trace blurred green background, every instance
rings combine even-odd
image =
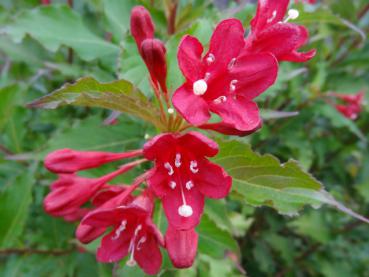
[[[54,177],[42,167],[42,158],[50,151],[64,147],[86,150],[119,151],[143,146],[145,134],[154,135],[155,129],[133,117],[120,117],[117,125],[107,126],[102,123],[109,115],[109,111],[95,108],[65,107],[55,110],[26,109],[25,104],[83,76],[92,76],[102,82],[125,78],[135,83],[146,95],[150,96],[147,71],[139,56],[128,28],[130,10],[134,5],[143,4],[151,11],[157,28],[156,33],[167,44],[169,69],[169,87],[173,91],[182,81],[176,62],[177,44],[184,33],[194,34],[204,43],[208,42],[212,29],[219,20],[228,17],[238,17],[247,27],[256,10],[253,1],[217,1],[216,5],[210,0],[178,1],[175,34],[167,35],[167,15],[174,2],[170,0],[141,1],[125,0],[74,0],[72,10],[66,1],[55,0],[51,6],[42,6],[39,0],[2,0],[0,4],[0,276],[112,276],[112,265],[97,264],[93,253],[97,243],[83,248],[74,238],[75,225],[49,216],[43,212],[42,201]],[[310,41],[306,49],[317,48],[317,57],[304,64],[281,63],[278,82],[258,99],[259,106],[264,109],[265,119],[263,128],[251,136],[237,140],[248,142],[260,153],[270,153],[285,161],[291,158],[299,161],[301,166],[317,177],[338,200],[361,214],[369,215],[369,151],[367,145],[369,138],[369,41],[366,37],[369,29],[369,4],[367,0],[325,0],[313,5],[301,3],[291,4],[300,11],[300,17],[294,21],[310,29]],[[298,214],[282,215],[268,207],[254,208],[232,198],[225,201],[209,202],[200,228],[204,235],[195,265],[189,270],[175,271],[166,258],[160,276],[241,276],[246,274],[250,276],[330,276],[334,277],[369,276],[369,237],[368,226],[342,213],[326,207],[318,209],[306,208]],[[345,118],[323,100],[323,95],[333,92],[352,94],[362,89],[366,92],[366,102],[358,119],[354,122]],[[138,268],[122,267],[113,271],[114,276],[144,276]],[[267,115],[271,111],[299,112],[299,116],[277,119]],[[112,169],[108,166],[87,172],[91,176],[97,176]],[[136,173],[132,172],[121,178],[121,182],[129,182]]]

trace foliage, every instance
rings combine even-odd
[[[50,6],[41,6],[37,0],[5,1],[0,4],[0,55],[1,59],[0,92],[0,270],[1,276],[111,276],[112,266],[96,263],[93,255],[96,243],[83,248],[74,238],[74,225],[50,217],[43,212],[42,201],[54,177],[43,168],[41,160],[47,152],[64,147],[86,150],[119,151],[143,146],[144,138],[155,134],[155,128],[163,129],[157,106],[152,103],[144,63],[133,54],[136,49],[128,32],[128,14],[134,4],[143,4],[151,11],[158,26],[157,34],[168,43],[169,88],[173,91],[182,81],[176,65],[176,48],[183,33],[195,34],[205,44],[215,23],[224,17],[235,16],[247,25],[256,7],[252,4],[238,5],[230,0],[226,9],[221,11],[208,0],[179,1],[175,35],[169,37],[166,32],[166,19],[170,1],[123,1],[113,0],[75,1],[73,10],[61,1]],[[297,21],[310,28],[312,46],[318,50],[316,58],[305,64],[282,63],[278,82],[258,99],[258,104],[264,109],[265,121],[262,130],[250,136],[231,140],[223,136],[216,136],[222,150],[215,159],[234,177],[233,192],[226,201],[208,201],[202,223],[197,229],[199,233],[199,256],[193,268],[175,272],[166,256],[161,276],[236,276],[244,274],[243,267],[250,276],[367,276],[369,234],[365,225],[351,216],[352,212],[341,205],[338,201],[361,214],[369,214],[369,119],[367,105],[356,122],[346,119],[324,101],[324,95],[329,92],[353,93],[361,89],[369,91],[369,41],[364,37],[369,29],[368,4],[363,0],[334,2],[327,0],[311,6],[301,3],[295,6],[302,12]],[[139,268],[115,267],[115,276],[143,276]],[[109,109],[123,112],[116,125],[103,125],[104,120],[110,113]],[[78,104],[54,110],[29,109],[26,105],[37,98],[42,98],[29,106],[54,108],[62,104]],[[165,219],[156,212],[156,221],[163,231],[166,227]],[[88,171],[87,175],[96,176],[110,169],[106,168]],[[135,174],[129,174],[122,181],[129,183]],[[333,210],[329,206],[345,211],[349,215]],[[282,112],[292,112],[285,118]]]

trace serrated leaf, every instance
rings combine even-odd
[[[130,114],[138,117],[154,125],[159,128],[163,127],[163,126],[160,120],[160,113],[158,109],[150,103],[148,99],[131,83],[125,80],[114,81],[109,83],[100,83],[92,77],[86,77],[78,80],[73,84],[66,84],[61,88],[29,104],[30,107],[38,108],[53,109],[65,104],[80,106],[100,107]]]
[[[23,12],[18,16],[14,22],[2,29],[2,31],[11,36],[14,41],[19,43],[27,34],[40,42],[44,47],[50,51],[55,52],[63,45],[73,48],[80,57],[87,61],[110,56],[117,56],[119,52],[119,47],[106,41],[89,30],[84,24],[81,16],[66,5],[51,5],[41,7]]]
[[[252,151],[250,146],[241,142],[235,141],[219,141],[221,151],[214,160],[223,167],[233,177],[233,191],[240,194],[247,203],[254,206],[259,206],[263,205],[273,207],[281,213],[289,215],[294,215],[305,205],[311,205],[318,208],[321,204],[327,204],[349,215],[365,222],[369,224],[369,220],[346,207],[333,198],[329,193],[324,190],[321,183],[308,173],[304,172],[295,161],[291,160],[283,164],[275,157],[271,155],[261,155]]]

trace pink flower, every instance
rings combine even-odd
[[[184,230],[178,230],[170,225],[169,225],[168,229],[165,235],[165,242],[168,253],[171,260],[173,264],[176,268],[186,268],[191,267],[193,263],[196,256],[197,251],[198,239],[198,235],[194,229]]]
[[[221,167],[208,161],[206,157],[211,157],[217,154],[218,150],[218,145],[213,141],[201,134],[196,132],[190,132],[183,135],[170,133],[159,135],[155,137],[144,145],[144,154],[147,159],[155,161],[155,167],[152,171],[152,175],[148,179],[148,185],[161,200],[167,217],[170,224],[176,229],[185,230],[195,227],[199,222],[203,211],[204,203],[204,197],[217,198],[224,198],[230,191],[232,180]]]
[[[329,95],[341,100],[344,104],[335,104],[334,107],[344,116],[349,119],[353,120],[357,119],[362,109],[362,107],[364,99],[364,91],[361,91],[356,94],[345,94],[333,93],[329,94]]]
[[[297,10],[292,9],[288,11],[288,17],[284,19],[288,6],[290,0],[259,0],[258,3],[256,15],[251,22],[251,31],[246,40],[245,52],[250,53],[258,53],[267,52],[271,53],[280,61],[303,62],[310,60],[311,58],[315,56],[316,50],[311,50],[307,52],[297,52],[298,49],[306,43],[309,37],[308,31],[305,27],[290,23],[287,23],[288,20],[297,18],[299,14]]]
[[[141,160],[140,160],[126,164],[115,171],[99,178],[88,178],[80,177],[74,174],[60,174],[58,179],[51,186],[51,192],[44,198],[44,208],[47,213],[57,217],[65,217],[66,220],[71,219],[77,220],[81,218],[80,216],[84,216],[86,210],[80,208],[86,203],[107,183],[119,175],[126,172],[142,162]]]
[[[104,164],[123,159],[130,158],[138,156],[142,154],[142,150],[135,150],[127,152],[119,153],[100,152],[84,151],[78,151],[70,149],[61,149],[50,153],[46,156],[44,164],[47,169],[55,173],[73,173],[78,171],[97,167]]]
[[[202,57],[203,48],[201,44],[196,38],[187,35],[181,41],[178,52],[178,58],[179,66],[186,79],[185,83],[175,91],[172,102],[181,115],[190,123],[197,126],[207,123],[211,116],[210,111],[217,114],[223,119],[222,124],[241,131],[248,131],[256,129],[261,123],[258,107],[252,100],[275,82],[278,70],[278,65],[274,56],[268,53],[259,53],[239,56],[240,52],[244,47],[244,30],[240,21],[235,19],[228,19],[219,23],[211,37],[209,51]]]
[[[127,265],[132,266],[137,263],[147,274],[157,274],[161,268],[162,258],[159,245],[163,246],[164,242],[163,238],[159,231],[151,220],[152,208],[153,203],[151,198],[143,194],[129,204],[109,209],[99,209],[88,214],[82,221],[83,225],[88,225],[99,228],[106,227],[112,227],[111,231],[103,237],[101,244],[97,252],[97,259],[101,262],[116,262],[124,258],[125,256],[130,255]]]

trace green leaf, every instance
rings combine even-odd
[[[199,252],[210,256],[216,258],[223,258],[226,251],[231,251],[239,255],[240,250],[237,243],[233,237],[226,231],[224,231],[217,226],[205,213],[201,218],[201,222],[197,229],[199,236],[199,241],[198,246]]]
[[[2,30],[11,36],[15,42],[20,42],[27,34],[37,40],[48,50],[54,52],[58,50],[63,45],[73,48],[80,57],[87,61],[110,56],[117,56],[119,52],[119,47],[106,41],[89,30],[84,24],[80,15],[72,10],[68,6],[62,5],[52,5],[40,7],[32,10],[26,11],[17,16],[15,21]]]
[[[15,84],[0,88],[0,131],[2,128],[12,116],[13,111],[19,99],[19,97],[20,87]]]
[[[13,182],[10,182],[3,192],[0,195],[0,216],[1,220],[0,229],[0,247],[12,247],[22,231],[28,214],[28,209],[32,200],[32,188],[34,180],[31,169],[29,171],[13,179]]]
[[[104,108],[131,114],[151,123],[159,128],[164,127],[160,120],[160,113],[158,109],[150,103],[148,99],[131,83],[125,80],[121,80],[108,83],[99,83],[96,79],[89,77],[78,79],[74,84],[67,84],[61,88],[29,104],[30,107],[50,109],[54,109],[62,105],[69,104],[79,106],[101,107]]]
[[[294,215],[305,205],[311,205],[316,208],[323,204],[327,204],[349,215],[365,222],[369,223],[369,220],[354,212],[337,201],[327,192],[323,188],[322,184],[309,174],[303,171],[296,162],[291,160],[286,163],[281,164],[279,160],[271,155],[261,155],[252,151],[250,146],[237,141],[219,141],[221,151],[214,160],[223,167],[233,178],[233,191],[241,195],[246,203],[255,206],[267,205],[274,208],[283,214]]]

